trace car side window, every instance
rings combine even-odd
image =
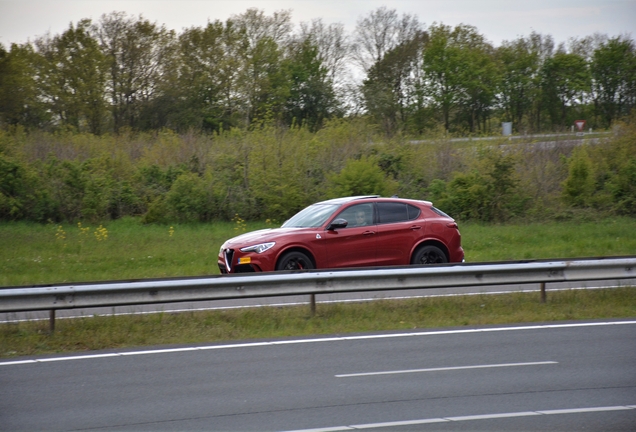
[[[391,223],[415,220],[420,215],[420,211],[417,207],[403,203],[378,203],[379,223]]]
[[[407,204],[408,216],[408,220],[413,220],[417,219],[420,215],[422,211],[418,208],[409,204]]]
[[[351,206],[342,211],[336,218],[341,218],[347,220],[348,223],[347,227],[356,227],[372,225],[373,223],[373,204],[369,203],[364,204],[359,204]]]

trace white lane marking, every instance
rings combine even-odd
[[[633,409],[635,408],[632,406],[612,406],[608,407],[594,407],[590,408],[560,409],[540,411],[536,411],[540,414],[545,415],[570,414],[575,413],[600,412]]]
[[[116,353],[105,353],[103,354],[99,354],[81,355],[82,359],[92,359],[99,358],[116,357],[120,355]],[[62,361],[73,360],[76,356],[68,356],[66,357],[61,357],[47,358],[36,360],[43,362],[51,362]]]
[[[487,419],[510,418],[541,415],[540,412],[530,411],[524,412],[502,413],[497,414],[475,415],[466,416],[448,417],[444,419],[451,421],[461,421],[482,420]]]
[[[510,367],[558,364],[556,361],[542,361],[540,362],[507,363],[505,364],[475,365],[467,366],[447,367],[416,369],[405,370],[385,371],[361,373],[343,374],[335,375],[335,377],[341,378],[356,377],[399,374],[431,372],[474,369],[495,368]]]
[[[389,427],[408,426],[431,423],[437,423],[466,421],[487,420],[505,418],[514,418],[530,416],[551,415],[574,414],[628,410],[636,409],[636,405],[626,405],[622,406],[616,406],[596,407],[549,410],[502,413],[449,417],[445,417],[400,421],[376,423],[361,424],[345,426],[338,426],[322,428],[306,429],[290,431],[288,432],[330,432],[352,430]]]
[[[633,321],[594,322],[586,323],[554,324],[510,327],[503,327],[453,330],[432,331],[367,335],[320,338],[316,338],[248,343],[227,344],[167,349],[161,349],[114,353],[95,354],[21,360],[0,362],[0,366],[5,366],[60,361],[66,361],[113,357],[157,354],[224,349],[285,345],[308,343],[317,343],[345,341],[368,340],[407,337],[417,337],[458,334],[485,333],[504,331],[540,330],[555,329],[561,329],[585,327],[597,327],[619,325],[636,325],[636,320]]]

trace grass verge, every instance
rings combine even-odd
[[[218,274],[217,259],[219,248],[226,239],[247,231],[274,226],[263,222],[219,222],[204,224],[144,225],[138,219],[125,218],[100,225],[74,225],[66,224],[0,223],[0,286],[13,286],[90,281],[212,275]],[[467,262],[484,262],[517,260],[630,255],[636,253],[636,218],[618,217],[598,221],[582,222],[567,221],[563,222],[499,225],[461,224],[460,229]]]
[[[161,313],[150,315],[93,317],[58,320],[56,330],[52,335],[48,331],[48,322],[19,322],[0,325],[0,357],[7,358],[20,356],[161,345],[209,343],[236,340],[295,337],[302,336],[413,329],[554,321],[629,318],[636,317],[636,288],[623,287],[613,289],[556,291],[548,294],[548,302],[540,303],[538,293],[519,293],[500,295],[482,295],[426,298],[406,300],[385,300],[348,304],[318,304],[316,316],[310,316],[309,306],[273,307],[218,311],[174,313]]]

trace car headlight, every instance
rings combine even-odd
[[[262,253],[268,250],[274,246],[276,242],[266,242],[268,243],[263,243],[246,247],[240,249],[241,252],[251,252]]]

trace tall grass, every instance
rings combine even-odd
[[[246,231],[273,226],[269,223],[246,222],[236,217],[234,222],[162,225],[144,225],[137,219],[125,218],[100,225],[39,224],[16,222],[0,224],[0,286],[12,286],[89,281],[210,275],[219,273],[216,261],[220,245],[228,238]],[[613,218],[595,222],[558,222],[539,224],[497,226],[493,225],[465,224],[460,226],[467,262],[474,262],[625,255],[636,254],[636,218]]]

